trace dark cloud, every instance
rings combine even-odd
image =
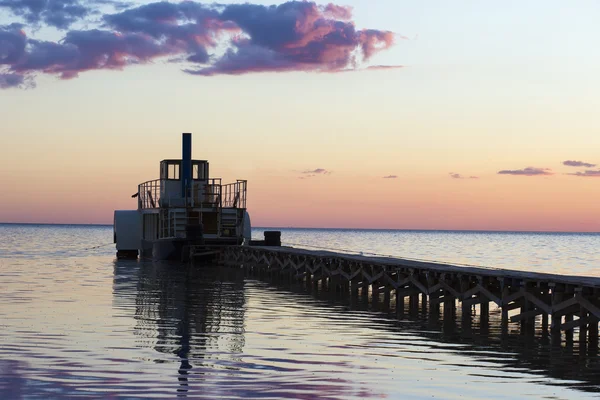
[[[587,170],[583,172],[582,172],[571,173],[567,175],[570,175],[582,177],[596,177],[600,178],[600,170]]]
[[[299,66],[287,60],[277,52],[270,49],[252,44],[250,40],[244,40],[233,43],[233,47],[228,49],[225,54],[216,61],[211,66],[195,70],[188,69],[184,70],[192,75],[211,76],[224,74],[237,75],[253,72],[286,71],[300,70]]]
[[[157,58],[166,57],[171,61],[194,63],[196,67],[183,69],[190,74],[209,76],[224,74],[236,75],[255,72],[307,71],[338,72],[356,69],[360,62],[367,61],[377,52],[388,48],[393,44],[395,35],[391,32],[371,29],[357,30],[351,20],[352,14],[350,8],[330,4],[322,6],[306,1],[291,1],[275,6],[267,6],[250,4],[204,4],[190,1],[176,3],[162,2],[152,3],[103,16],[101,29],[71,30],[58,43],[27,38],[21,25],[16,24],[0,27],[0,65],[2,74],[20,74],[24,78],[39,73],[55,74],[64,79],[76,77],[80,72],[104,69],[121,69],[129,65],[147,63]],[[60,28],[66,28],[77,19],[86,17],[90,12],[76,0],[0,0],[0,5],[34,23],[41,22]],[[219,49],[219,55],[210,53]],[[375,66],[380,69],[393,67]],[[96,0],[104,4],[107,0]]]
[[[189,62],[200,64],[207,64],[211,59],[206,47],[216,47],[219,43],[219,39],[223,33],[240,33],[241,31],[235,24],[229,21],[222,21],[218,10],[190,1],[185,1],[180,3],[159,2],[145,5],[115,14],[106,15],[103,19],[107,27],[112,28],[120,32],[133,33],[148,35],[164,46],[168,46],[173,54],[183,54],[178,60],[184,59]]]
[[[239,28],[231,22],[222,20],[217,10],[203,4],[190,1],[185,1],[178,3],[162,2],[152,3],[123,11],[119,13],[104,15],[103,20],[105,25],[120,32],[141,33],[149,35],[156,39],[161,39],[173,43],[180,42],[179,46],[184,43],[191,47],[193,52],[194,45],[211,46],[216,46],[219,34],[225,31],[236,32],[241,32]]]
[[[249,4],[228,5],[223,10],[220,17],[222,21],[230,21],[240,28],[245,36],[232,41],[229,49],[209,67],[186,71],[190,73],[208,76],[220,74],[241,74],[254,72],[313,71],[336,72],[357,66],[357,61],[367,61],[378,51],[389,48],[394,43],[394,34],[388,31],[368,30],[357,30],[352,22],[345,20],[351,17],[351,10],[332,5],[321,7],[312,2],[290,1],[277,6],[268,6]],[[361,49],[362,57],[357,58],[356,49]]]
[[[0,66],[4,65],[7,71],[0,70],[2,74],[21,74],[24,78],[26,74],[38,72],[57,74],[64,79],[76,77],[80,72],[101,69],[121,69],[127,65],[148,62],[155,58],[169,55],[178,54],[182,51],[173,43],[156,40],[147,35],[136,33],[120,33],[112,31],[94,29],[82,31],[73,30],[68,32],[62,41],[58,42],[40,41],[27,38],[20,25],[13,24],[8,26],[0,27]],[[196,57],[207,56],[206,52],[202,53],[202,48],[198,47],[192,56]]]
[[[22,88],[28,86],[25,79],[22,75],[7,73],[9,74],[0,73],[0,89],[17,88]]]
[[[540,168],[529,167],[519,170],[503,170],[498,172],[498,174],[508,175],[529,176],[544,176],[553,175],[550,169],[546,168]]]
[[[0,65],[13,65],[19,62],[19,61],[23,56],[25,52],[27,41],[26,35],[22,29],[24,25],[18,24],[10,24],[12,25],[0,26]]]
[[[577,167],[581,167],[592,168],[596,167],[596,164],[584,163],[586,162],[578,161],[568,160],[563,162],[563,165],[568,166]]]
[[[45,23],[43,24],[61,29],[66,29],[75,22],[89,15],[91,10],[83,1],[77,0],[0,0],[0,9],[4,9],[8,10],[13,14],[22,18],[29,23],[34,24]]]
[[[327,175],[331,174],[332,172],[322,168],[318,168],[313,170],[308,170],[301,172],[304,174],[310,175],[314,176],[318,174]]]
[[[395,179],[399,178],[395,175],[387,175],[389,176],[384,176],[383,179]]]
[[[130,64],[145,63],[156,57],[172,54],[173,50],[168,44],[158,43],[147,36],[135,33],[119,34],[110,31],[96,30],[86,31],[69,31],[62,43],[36,41],[32,40],[29,43],[29,49],[19,62],[12,65],[12,70],[20,73],[40,71],[47,73],[59,74],[61,78],[66,79],[75,77],[81,72],[90,70],[107,69],[120,69]]]

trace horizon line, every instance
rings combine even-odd
[[[388,231],[400,231],[423,232],[456,232],[507,233],[552,233],[575,234],[598,234],[600,231],[572,231],[550,230],[507,230],[485,229],[434,229],[412,228],[353,228],[331,227],[305,227],[283,226],[255,226],[251,229],[293,229],[316,230],[341,230]],[[49,223],[27,222],[0,222],[0,225],[33,225],[56,226],[85,226],[112,227],[114,224],[88,223]]]

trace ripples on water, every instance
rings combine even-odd
[[[446,320],[418,314],[402,320],[368,302],[349,304],[326,293],[308,293],[300,288],[261,282],[232,269],[195,269],[176,264],[115,261],[112,246],[94,247],[112,242],[112,229],[101,227],[0,226],[0,376],[0,398],[151,398],[291,398],[316,399],[377,398],[509,399],[518,398],[594,398],[600,389],[600,365],[596,354],[579,354],[578,348],[553,348],[537,339],[526,343],[517,333],[503,339],[492,323],[488,332],[480,331],[475,321],[472,331],[464,331],[456,320]],[[345,246],[347,238],[329,239]]]

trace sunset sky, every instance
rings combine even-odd
[[[181,157],[181,132],[193,132],[193,158],[209,160],[213,177],[249,180],[248,204],[253,226],[558,231],[600,231],[600,102],[599,1],[451,1],[346,0],[330,4],[230,1],[216,10],[207,2],[172,3],[53,0],[54,9],[27,8],[22,0],[0,0],[0,222],[81,223],[112,223],[114,209],[135,209],[137,200],[131,198],[139,183],[157,178],[160,159]]]

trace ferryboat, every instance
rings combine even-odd
[[[250,244],[251,236],[251,226],[250,217],[246,208],[247,180],[237,180],[232,183],[222,184],[221,178],[210,178],[208,160],[192,160],[192,133],[182,133],[182,159],[167,159],[160,161],[160,178],[139,184],[137,192],[132,197],[137,198],[137,210],[118,210],[114,212],[113,234],[117,252],[117,258],[140,258],[158,260],[186,260],[191,251],[206,250],[206,254],[210,254],[209,249],[221,246]]]

